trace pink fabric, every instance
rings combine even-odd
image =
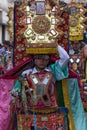
[[[0,79],[0,130],[8,130],[8,128],[10,120],[10,107],[11,95],[9,94],[9,90],[13,88],[13,86],[14,80],[10,80],[9,78],[9,80],[5,79]]]

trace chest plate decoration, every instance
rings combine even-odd
[[[38,105],[40,103],[45,105],[46,106],[50,106],[51,105],[49,89],[51,86],[49,86],[51,83],[52,78],[52,74],[48,73],[44,74],[40,74],[40,77],[39,74],[31,74],[30,73],[29,78],[32,84],[32,87],[33,91],[31,95],[31,104],[34,105]]]

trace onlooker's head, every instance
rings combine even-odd
[[[3,47],[1,43],[0,44],[0,49]]]
[[[80,49],[81,43],[80,41],[71,41],[71,46],[74,51],[76,51]]]
[[[12,51],[13,47],[11,44],[9,44],[8,49],[10,51]]]
[[[4,40],[3,43],[4,47],[7,48],[9,47],[10,41],[6,40]]]

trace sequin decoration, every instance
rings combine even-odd
[[[35,32],[39,34],[44,34],[48,32],[51,26],[49,19],[45,16],[37,16],[37,18],[36,16],[32,22],[32,27]]]

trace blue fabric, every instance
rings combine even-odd
[[[67,66],[63,68],[62,69],[58,62],[55,62],[55,64],[50,65],[50,67],[54,77],[55,77],[56,80],[61,80],[68,77],[68,66]]]
[[[75,78],[71,78],[73,79],[68,79],[68,90],[69,94],[70,102],[72,113],[72,115],[73,117],[76,130],[87,130],[87,122],[86,117],[82,103],[81,96],[80,98],[80,93],[78,84],[78,80]]]
[[[34,114],[34,122],[33,120],[34,126],[34,130],[38,130],[36,124],[37,119],[36,118],[36,114]]]
[[[14,130],[18,130],[17,123],[17,117],[15,113],[14,115]]]
[[[59,107],[58,109],[58,113],[59,113],[63,112],[68,114],[68,108],[64,107]]]

